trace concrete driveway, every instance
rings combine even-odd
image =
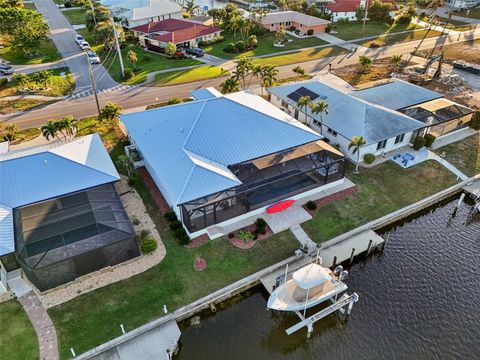
[[[38,11],[43,15],[49,26],[51,32],[50,37],[56,46],[63,58],[65,65],[69,68],[75,79],[76,87],[74,93],[82,92],[91,88],[91,84],[88,71],[88,65],[85,53],[81,51],[74,38],[77,33],[60,10],[52,0],[33,0]],[[93,71],[96,81],[98,90],[110,88],[118,85],[112,78],[101,64],[93,65]]]

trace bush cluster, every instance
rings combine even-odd
[[[215,38],[210,40],[200,41],[198,44],[199,47],[204,47],[220,42],[224,40],[224,38],[223,36],[219,36]]]
[[[158,245],[156,239],[151,236],[147,236],[140,241],[140,248],[142,252],[142,253],[147,254],[152,252],[156,249]]]
[[[363,159],[365,163],[370,164],[374,162],[376,158],[377,157],[373,154],[369,153],[364,155]]]
[[[313,29],[308,29],[307,31],[307,35],[312,36],[314,32]]]
[[[171,211],[164,214],[164,218],[170,223],[169,226],[170,229],[173,233],[174,237],[178,240],[181,245],[185,245],[189,244],[191,240],[187,233],[182,224],[178,219],[175,212]]]
[[[124,79],[127,80],[132,79],[134,77],[134,73],[133,69],[129,68],[125,68],[124,71]]]
[[[255,46],[248,47],[244,41],[240,40],[235,43],[231,43],[227,44],[223,51],[229,53],[241,53],[249,50]]]
[[[413,149],[418,151],[424,147],[426,143],[426,139],[422,137],[417,137],[414,141],[413,145]]]
[[[256,223],[255,221],[256,229],[256,233],[259,234],[265,234],[266,232],[266,228],[267,224],[265,220],[261,218],[257,218]]]
[[[381,47],[380,43],[376,42],[377,41],[372,41],[369,45],[370,48],[377,48]]]
[[[429,148],[431,147],[436,139],[436,137],[434,135],[430,134],[426,134],[425,137],[425,146]]]
[[[170,222],[177,221],[178,219],[176,213],[172,211],[165,213],[164,216],[165,219]]]
[[[308,210],[313,211],[317,209],[317,205],[314,201],[310,200],[311,201],[308,201],[305,205]]]

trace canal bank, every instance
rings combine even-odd
[[[279,269],[284,267],[287,263],[297,261],[302,257],[294,256],[282,262],[230,285],[207,296],[193,303],[178,309],[173,313],[173,317],[178,321],[187,318],[204,309],[210,307],[210,304],[217,304],[258,284],[261,277]],[[467,185],[468,182],[463,182],[427,198],[421,201],[367,224],[327,242],[323,244],[320,250],[321,256],[334,246],[344,244],[356,236],[372,228],[377,229],[395,221],[402,217],[407,216],[438,201],[461,191],[462,187]],[[101,354],[111,348],[119,345],[127,341],[132,341],[132,337],[127,334],[111,341],[85,354],[80,358],[91,358]],[[148,333],[153,330],[151,322],[135,330],[135,336],[147,336]],[[342,260],[339,256],[337,260],[340,263]],[[160,319],[154,321],[160,321]]]

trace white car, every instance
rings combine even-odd
[[[78,44],[82,43],[80,42],[85,42],[85,39],[80,35],[75,35],[75,40],[77,43]]]
[[[101,62],[99,56],[93,51],[87,51],[87,55],[90,62],[90,64],[100,64]]]
[[[88,42],[84,41],[80,42],[78,44],[82,50],[90,50],[90,46]]]

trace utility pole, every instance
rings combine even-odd
[[[362,31],[363,33],[363,37],[365,37],[365,29],[366,21],[368,13],[368,0],[366,0],[365,5],[363,21]]]
[[[124,67],[123,60],[119,43],[118,38],[118,36],[116,28],[111,12],[110,13],[110,19],[112,23],[113,30],[115,41],[115,45],[120,64],[122,79],[124,76]]]
[[[101,113],[99,101],[97,91],[95,79],[93,74],[91,64],[87,53],[85,53],[89,71],[89,74],[93,89],[96,103],[97,108],[98,112],[98,116],[100,119],[100,113]]]
[[[97,25],[96,19],[95,12],[93,4],[93,2],[90,3],[92,13],[93,19],[95,26]]]

